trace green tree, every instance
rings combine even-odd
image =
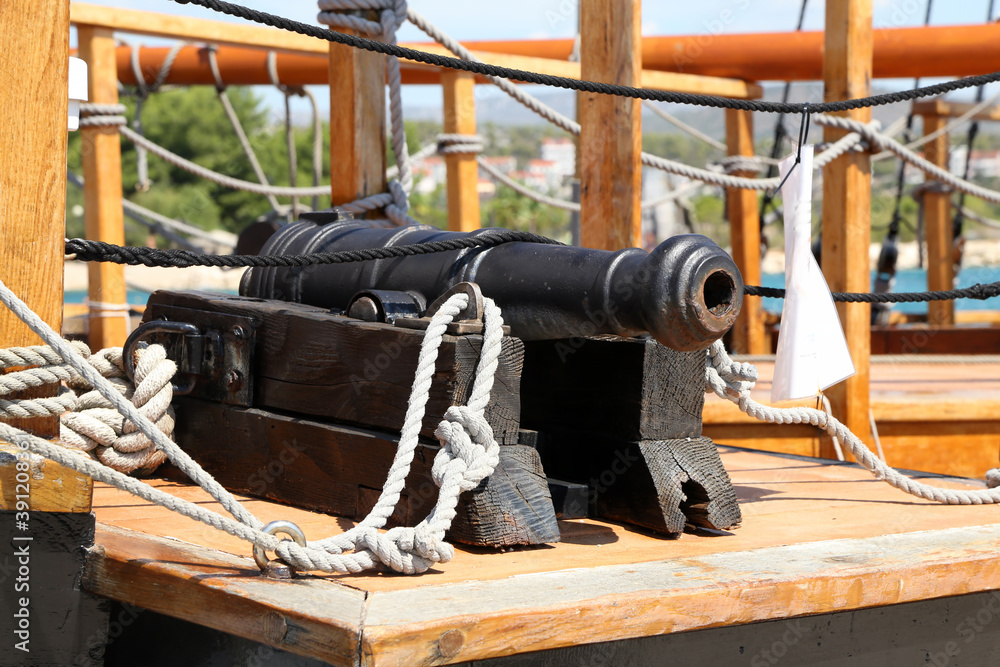
[[[142,114],[143,133],[152,141],[185,158],[215,171],[240,179],[256,182],[257,178],[213,89],[206,87],[191,87],[154,93],[144,102]],[[149,189],[141,192],[138,187],[137,155],[133,144],[122,139],[123,194],[135,202],[168,216],[181,219],[208,230],[218,228],[237,232],[271,209],[267,199],[260,195],[224,188],[171,165],[153,155],[148,156]],[[290,179],[283,115],[271,115],[251,88],[235,87],[226,91],[270,182],[274,185],[289,185]],[[312,185],[313,139],[311,128],[297,128],[293,133],[298,170],[295,185]],[[70,136],[68,167],[73,173],[81,173],[82,143],[78,132]],[[329,174],[329,124],[323,123],[323,174]],[[123,97],[128,117],[133,120],[135,113],[135,98]],[[74,231],[79,227],[75,216],[69,214],[66,218]],[[329,207],[329,197],[320,197],[320,207]],[[76,203],[74,195],[68,198],[68,207]],[[304,205],[311,206],[311,200],[303,200]],[[134,232],[130,242],[136,242]]]
[[[569,221],[569,212],[564,210],[542,204],[500,184],[496,196],[486,202],[482,209],[482,225],[499,227],[541,234],[552,237],[566,237]]]

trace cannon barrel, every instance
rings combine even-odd
[[[392,290],[419,293],[428,304],[458,282],[474,282],[502,308],[504,319],[514,335],[526,340],[552,339],[605,334],[632,336],[647,332],[667,347],[682,351],[704,349],[727,332],[739,314],[743,293],[742,276],[732,259],[709,238],[691,234],[672,237],[648,253],[636,248],[614,252],[540,243],[511,242],[487,248],[475,248],[363,262],[290,268],[252,268],[244,275],[239,293],[244,296],[299,302],[320,307],[346,308],[352,297],[361,290]],[[449,232],[422,225],[391,229],[373,228],[355,220],[322,225],[301,220],[278,231],[262,249],[261,254],[308,254],[420,243],[488,233],[488,228],[471,232]]]

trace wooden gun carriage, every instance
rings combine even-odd
[[[142,325],[129,340],[162,342],[180,365],[177,442],[229,489],[354,519],[362,519],[376,502],[396,448],[427,318],[443,294],[468,290],[471,304],[443,339],[415,461],[391,524],[412,526],[428,513],[437,495],[429,469],[438,446],[432,432],[448,407],[466,402],[482,343],[481,294],[495,298],[509,325],[486,414],[500,446],[500,466],[477,488],[463,495],[449,538],[463,544],[500,547],[559,541],[557,518],[597,516],[676,537],[687,524],[723,529],[740,524],[739,507],[712,441],[701,434],[705,349],[728,329],[739,310],[742,282],[732,261],[706,238],[676,237],[649,254],[635,249],[616,253],[523,242],[395,259],[299,269],[250,269],[237,296],[161,291],[151,295]],[[304,220],[274,236],[262,253],[290,254],[416,243],[464,236],[423,227],[387,231],[344,220],[323,225]],[[560,287],[538,289],[548,275],[559,275]],[[666,347],[646,330],[681,350]]]

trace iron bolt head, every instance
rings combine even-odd
[[[243,385],[243,376],[238,370],[234,370],[229,372],[226,378],[227,387],[228,387],[230,391],[238,391]]]
[[[293,570],[286,564],[277,560],[270,560],[261,574],[268,578],[279,580],[289,580],[293,579]]]

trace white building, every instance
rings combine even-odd
[[[540,156],[541,160],[552,162],[556,164],[557,173],[565,177],[571,177],[575,174],[576,164],[575,144],[571,139],[563,137],[561,138],[544,138],[541,145]]]

